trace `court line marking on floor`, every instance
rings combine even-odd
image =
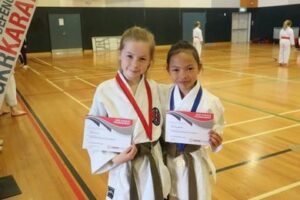
[[[230,73],[241,75],[253,76],[254,77],[266,79],[280,81],[285,82],[300,83],[300,81],[296,81],[288,79],[284,79],[276,78],[268,76],[262,75],[254,74],[243,72],[238,72],[230,70],[215,68],[217,67],[212,67],[208,65],[206,65],[206,69],[209,69],[219,71]]]
[[[300,112],[300,109],[296,110],[294,110],[281,113],[279,114],[282,115],[289,114],[297,112]]]
[[[81,78],[94,79],[98,78],[102,78],[109,75],[109,77],[114,78],[115,76],[115,74],[94,74],[90,75],[81,75],[80,74]]]
[[[232,123],[225,125],[225,128],[233,126],[235,126],[251,122],[253,122],[261,120],[276,117],[273,115],[267,115],[269,116],[260,117],[248,120],[238,122]]]
[[[53,65],[39,58],[35,57],[32,58],[34,59],[41,63],[42,64],[49,65],[47,66],[51,66]]]
[[[52,65],[51,64],[36,57],[33,57],[33,59],[35,59],[42,64],[44,64],[48,66],[50,66],[58,70],[58,71],[66,73],[66,71],[56,66]],[[86,76],[91,76],[91,78],[94,78],[96,76],[103,76],[103,74],[106,75],[111,75],[111,72],[106,72],[108,73],[102,73],[98,75],[88,75]],[[68,77],[66,78],[69,78],[74,77],[74,78],[77,76],[71,75]],[[60,79],[64,80],[64,77],[60,77]],[[96,67],[95,70],[98,70]],[[38,73],[40,72],[35,71]],[[83,71],[85,70],[80,70]]]
[[[263,117],[258,117],[256,118],[243,121],[235,122],[236,123],[227,124],[226,123],[225,128],[233,126],[235,126],[248,123],[258,121],[264,119],[268,119],[276,116],[272,115],[268,115]]]
[[[259,200],[267,198],[275,195],[280,193],[300,186],[300,181],[284,186],[271,191],[260,195],[255,197],[250,198],[249,200]]]
[[[67,72],[59,67],[53,65],[52,67],[56,69],[61,72],[65,73]]]
[[[65,73],[66,71],[62,69],[61,68],[51,64],[52,63],[49,63],[39,58],[35,57],[32,58],[35,59],[39,62],[48,66],[52,67],[57,70],[61,72]]]
[[[239,81],[242,81],[250,79],[255,79],[255,77],[244,77],[246,78],[235,79],[224,81],[218,81],[211,83],[204,84],[203,82],[204,87],[205,86],[215,85],[227,83]]]
[[[31,67],[29,67],[29,69],[39,76],[41,76],[41,74],[37,71]]]
[[[260,117],[248,120],[236,122],[235,123],[231,123],[224,126],[226,127],[229,127],[243,124],[247,123],[261,120],[275,117],[279,117],[279,116],[292,113],[299,112],[300,112],[300,109],[296,109],[298,110],[293,110],[280,113],[277,115],[269,115],[262,117]]]
[[[225,144],[223,145],[239,141],[244,140],[251,138],[257,137],[260,136],[265,135],[276,132],[283,130],[284,130],[295,127],[300,126],[300,124],[292,124],[294,125],[287,126],[280,128],[270,130],[266,131],[256,134],[243,137],[238,138],[236,139],[224,141],[222,144]]]
[[[289,149],[286,149],[272,153],[262,156],[259,157],[254,159],[243,161],[235,164],[220,168],[217,169],[216,172],[219,173],[232,169],[239,167],[255,162],[261,161],[266,159],[269,158],[284,154],[289,152],[293,152],[292,151],[289,147]]]
[[[94,98],[91,98],[87,99],[83,99],[79,100],[82,102],[86,102],[94,100],[92,99]]]
[[[67,76],[63,76],[55,78],[50,77],[52,78],[48,78],[49,80],[54,81],[58,81],[71,80],[75,80],[75,79],[74,75],[71,75]]]
[[[81,81],[86,84],[87,84],[96,88],[97,86],[95,84],[91,83],[90,82],[78,77],[79,76],[75,76],[75,78]]]
[[[96,199],[92,193],[85,183],[74,168],[70,162],[59,147],[49,132],[41,122],[32,109],[28,103],[19,91],[17,91],[19,95],[18,96],[19,102],[23,109],[27,111],[29,120],[48,152],[52,158],[65,179],[71,188],[73,192],[78,199],[83,200],[87,197],[91,199]],[[20,102],[19,96],[22,100]],[[82,192],[83,190],[86,196]],[[80,185],[80,188],[77,186]]]
[[[47,78],[51,81],[56,81],[54,82],[63,81],[72,81],[77,79],[72,76],[70,77],[69,75],[69,77],[55,78]]]
[[[57,89],[61,92],[62,92],[63,94],[64,90],[51,81],[48,79],[46,79],[47,82]]]
[[[90,108],[84,104],[82,103],[77,99],[70,94],[66,92],[63,93],[65,94],[75,101],[76,102],[78,103],[83,107],[88,110],[90,110]]]
[[[56,88],[64,94],[70,98],[83,107],[88,110],[91,109],[82,103],[77,99],[67,92],[65,91],[61,88],[51,81],[47,79],[45,80],[54,87]]]
[[[300,120],[285,116],[279,113],[280,114],[270,112],[265,110],[262,110],[258,108],[248,105],[243,104],[241,103],[226,99],[222,98],[220,98],[223,102],[230,103],[234,105],[239,105],[239,106],[253,110],[264,113],[271,115],[273,115],[277,117],[293,121],[299,123],[300,123]]]

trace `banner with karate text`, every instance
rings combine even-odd
[[[4,99],[8,81],[12,73],[18,59],[19,54],[27,32],[33,15],[36,7],[36,0],[0,0],[0,107]]]

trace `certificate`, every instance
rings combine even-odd
[[[95,116],[88,115],[85,119],[84,136],[83,148],[89,148],[90,150],[97,151],[122,152],[131,145],[132,140],[133,126],[133,120],[130,119],[114,118]]]
[[[167,142],[178,143],[189,144],[200,145],[204,145],[209,144],[209,133],[213,126],[213,117],[214,119],[213,113],[199,113],[195,112],[173,111],[168,111],[166,115],[166,130],[165,139]]]

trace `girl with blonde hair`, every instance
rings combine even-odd
[[[119,69],[115,77],[100,84],[97,88],[89,114],[92,116],[100,116],[112,118],[124,118],[133,120],[134,124],[133,132],[131,133],[132,143],[126,150],[120,153],[96,150],[85,142],[87,137],[85,132],[83,147],[88,151],[91,161],[92,174],[100,174],[109,171],[107,193],[106,199],[121,200],[160,200],[167,198],[170,188],[170,176],[167,168],[164,164],[160,144],[158,141],[161,135],[162,125],[162,117],[161,106],[156,82],[147,79],[145,75],[153,61],[154,55],[155,43],[153,34],[143,28],[134,26],[128,29],[123,33],[120,44]]]
[[[291,46],[294,46],[294,33],[291,27],[292,25],[292,24],[291,20],[285,20],[282,28],[280,31],[279,38],[280,39],[279,44],[280,45],[279,52],[279,57],[278,61],[280,66],[287,66],[289,60],[290,54]]]

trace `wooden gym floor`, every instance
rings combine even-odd
[[[276,61],[278,50],[278,45],[267,44],[235,45],[225,43],[216,45],[205,45],[203,52],[204,71],[199,77],[206,88],[220,98],[225,108],[226,126],[224,134],[224,144],[222,152],[211,155],[217,169],[217,183],[213,185],[213,200],[269,199],[276,200],[288,199],[293,200],[299,199],[300,192],[300,52],[295,49],[291,52],[290,67],[279,67]],[[17,68],[15,73],[19,95],[19,107],[27,110],[28,115],[14,118],[9,115],[0,116],[0,138],[5,138],[4,148],[0,156],[0,177],[12,175],[23,193],[10,199],[105,199],[107,175],[91,175],[88,155],[81,147],[82,141],[84,116],[88,113],[96,86],[103,81],[115,76],[118,64],[117,52],[100,52],[96,54],[88,52],[81,55],[61,55],[57,56],[32,54],[29,58],[30,67],[27,71]],[[148,73],[150,78],[162,83],[171,83],[165,68],[165,58],[168,47],[157,47],[155,63]]]

